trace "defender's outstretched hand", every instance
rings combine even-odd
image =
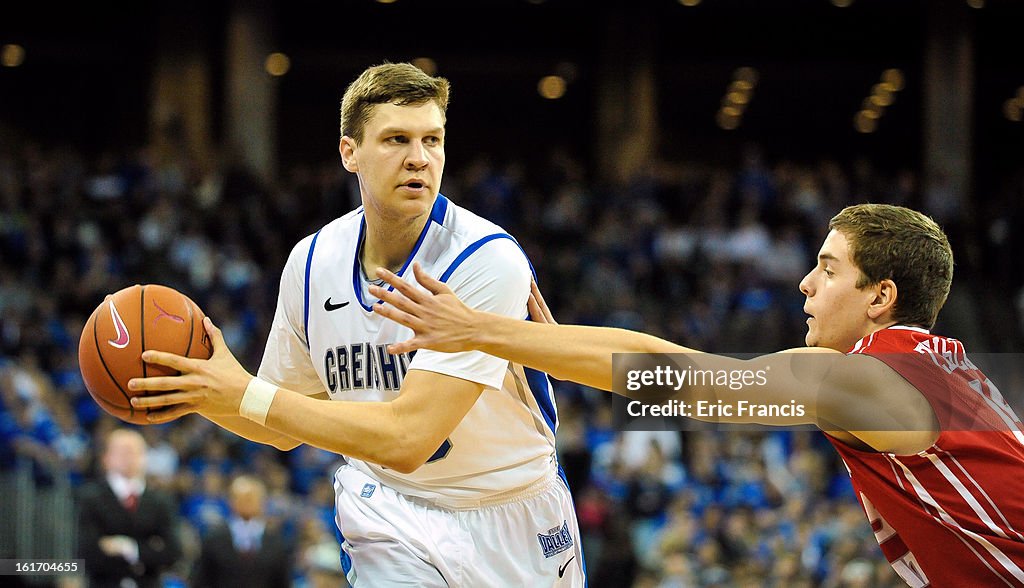
[[[553,324],[558,324],[554,318],[540,291],[536,281],[531,280],[531,291],[528,303],[528,308],[530,319],[535,322]]]
[[[482,312],[476,311],[464,304],[448,286],[428,275],[416,261],[413,269],[417,282],[430,292],[424,292],[395,274],[383,268],[377,269],[377,276],[394,287],[394,291],[378,286],[370,286],[370,293],[388,304],[377,303],[373,308],[374,312],[414,330],[414,338],[388,346],[389,353],[397,354],[425,348],[445,352],[457,352],[475,349],[473,338],[476,329],[486,318]]]
[[[132,405],[137,408],[160,409],[150,411],[148,419],[152,423],[168,422],[186,414],[197,412],[210,416],[236,416],[245,390],[252,377],[239,363],[225,343],[221,330],[207,316],[204,320],[204,326],[211,340],[213,352],[209,360],[194,359],[164,352],[149,350],[143,353],[143,360],[148,363],[165,366],[181,372],[179,376],[136,378],[129,381],[129,388],[134,391],[146,391],[159,393],[132,398]]]

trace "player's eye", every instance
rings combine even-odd
[[[829,277],[834,277],[835,273],[831,270],[827,268],[823,268],[824,273]]]
[[[400,135],[394,135],[396,136],[391,136],[386,139],[386,142],[398,144],[405,143],[407,142],[407,137]]]
[[[441,144],[441,138],[434,136],[429,136],[424,139],[424,143],[429,146],[436,146]]]

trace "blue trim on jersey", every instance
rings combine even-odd
[[[584,588],[588,586],[586,561],[582,541],[582,535],[580,531],[580,535],[577,537],[579,548],[579,553],[580,561],[584,582]],[[572,491],[561,464],[558,464],[557,472],[559,477],[569,491],[570,500],[572,504],[574,511],[576,510],[575,502]],[[577,530],[579,533],[579,525],[577,520]]]
[[[439,281],[446,282],[453,272],[472,254],[486,243],[498,238],[507,238],[514,242],[522,253],[527,262],[534,280],[538,282],[537,274],[528,256],[523,248],[515,238],[506,233],[496,233],[482,238],[468,246],[450,265],[442,275]]]
[[[536,282],[539,284],[539,279],[536,271],[529,257],[526,252],[516,239],[510,237],[513,241],[519,248],[522,252],[527,262],[534,280]]]
[[[411,252],[400,270],[396,272],[399,277],[403,277],[406,271],[411,264],[424,240],[432,222],[442,225],[447,211],[448,200],[439,193],[435,200],[429,218]],[[372,306],[367,306],[362,297],[362,290],[360,282],[360,274],[359,249],[363,241],[365,230],[365,212],[360,224],[353,265],[353,287],[355,298],[366,312],[372,312]],[[394,287],[389,285],[387,289],[391,291]]]
[[[367,306],[362,299],[362,290],[360,282],[360,274],[361,270],[359,258],[359,249],[362,242],[365,231],[365,216],[360,223],[359,234],[356,243],[356,249],[353,260],[352,281],[354,295],[358,303],[368,312],[372,312],[372,308]]]
[[[555,434],[557,419],[557,413],[549,392],[549,381],[546,373],[523,366],[528,385],[550,430]],[[474,253],[488,242],[501,238],[507,238],[517,245],[529,264],[531,270],[536,280],[536,274],[528,256],[519,243],[510,235],[506,233],[495,233],[484,237],[469,245],[450,265],[438,280],[445,283],[460,265]]]
[[[442,225],[446,214],[448,201],[446,197],[439,193],[436,199],[430,215],[430,220],[438,224]]]
[[[540,409],[545,421],[554,436],[556,429],[557,417],[557,413],[549,392],[550,384],[546,373],[523,366],[528,385]]]
[[[314,235],[311,242],[306,262],[304,284],[304,320],[303,335],[305,338],[305,344],[308,350],[309,346],[308,326],[309,318],[309,301],[310,281],[311,267],[314,250],[320,231],[319,229]]]
[[[506,238],[516,242],[511,236],[505,233],[496,233],[484,237],[469,245],[466,249],[462,251],[443,273],[439,279],[442,282],[446,282],[457,268],[467,259],[481,247],[485,244],[493,240],[500,238]]]
[[[336,503],[334,509],[335,517],[334,532],[339,545],[340,556],[340,560],[344,574],[347,576],[351,569],[352,565],[351,558],[348,553],[344,550],[342,546],[345,540],[338,526],[337,520],[338,518],[337,504]]]

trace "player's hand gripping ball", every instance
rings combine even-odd
[[[79,361],[81,373],[90,395],[106,412],[128,423],[147,424],[148,409],[135,409],[130,402],[131,396],[147,394],[128,390],[128,381],[133,378],[179,375],[176,371],[163,366],[147,364],[141,359],[142,352],[151,349],[199,359],[208,359],[212,353],[212,345],[203,325],[204,313],[189,297],[171,287],[155,284],[130,286],[108,296],[94,311],[84,326],[79,345]]]

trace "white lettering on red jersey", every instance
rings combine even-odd
[[[897,573],[911,586],[1024,586],[1024,440],[1022,423],[995,386],[969,359],[961,342],[914,327],[895,326],[876,332],[858,342],[849,353],[870,355],[886,363],[922,393],[934,410],[942,431],[933,446],[915,455],[901,455],[857,450],[826,434],[844,461],[882,551]]]

